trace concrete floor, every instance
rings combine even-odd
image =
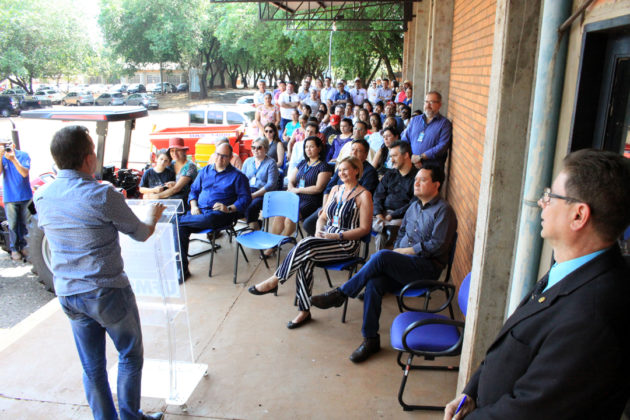
[[[195,362],[208,364],[208,376],[203,378],[187,402],[187,411],[154,398],[142,398],[144,411],[166,410],[168,420],[193,418],[228,419],[305,419],[389,418],[442,419],[440,412],[404,412],[396,399],[402,373],[395,360],[397,354],[389,345],[389,326],[398,312],[394,296],[384,298],[381,326],[382,351],[363,364],[355,365],[347,357],[361,343],[362,302],[350,300],[347,323],[340,323],[341,309],[321,310],[313,309],[313,322],[297,330],[288,330],[285,325],[297,313],[293,303],[295,288],[292,278],[280,288],[278,295],[253,296],[246,291],[248,287],[272,274],[250,249],[250,264],[240,257],[238,285],[232,283],[234,247],[223,237],[219,242],[223,247],[216,255],[213,278],[207,277],[208,254],[191,260],[192,278],[185,283]],[[66,419],[84,419],[92,417],[82,389],[81,370],[68,322],[56,299],[13,329],[11,336],[0,347],[0,418],[21,419],[57,418]],[[422,401],[438,405],[450,401],[455,391],[457,375],[451,372],[415,372],[410,373],[406,394],[407,402]],[[163,336],[146,327],[144,332],[145,358],[162,357],[165,347]],[[329,289],[322,270],[317,270],[314,294]],[[116,362],[114,346],[108,342],[109,366]],[[338,285],[345,280],[346,274],[336,273],[332,281]],[[440,363],[458,364],[457,357]]]

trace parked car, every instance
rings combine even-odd
[[[17,99],[9,95],[0,95],[0,115],[3,117],[8,117],[12,115],[19,115],[20,112],[19,103]]]
[[[244,96],[239,98],[236,102],[236,104],[241,105],[248,105],[254,107],[255,107],[254,98],[254,96],[252,95],[247,95],[249,96]]]
[[[149,94],[145,93],[137,93],[129,95],[126,99],[126,105],[139,105],[143,106],[148,109],[159,109],[159,103],[157,99],[153,96]]]
[[[36,97],[41,100],[44,99],[50,100],[52,104],[60,104],[64,96],[64,95],[57,91],[52,89],[48,89],[50,90],[38,90],[35,94]]]
[[[162,91],[165,93],[173,93],[176,91],[176,87],[172,84],[168,82],[163,82],[161,83],[157,83],[153,84],[151,88],[148,91],[155,94],[156,93],[162,93]]]
[[[3,91],[2,90],[2,95],[26,95],[27,93],[24,89],[20,88],[15,88],[13,89],[7,89]]]
[[[87,92],[69,92],[62,100],[62,105],[66,106],[69,105],[75,105],[79,106],[84,105],[94,105],[94,98],[92,94]]]
[[[110,92],[126,93],[127,91],[128,86],[125,84],[116,84],[118,85],[114,85],[110,90]]]
[[[125,105],[125,99],[122,93],[116,92],[110,93],[104,93],[95,99],[95,105],[114,106]]]
[[[141,93],[146,93],[146,88],[143,84],[137,83],[128,86],[127,91],[128,94]]]
[[[188,83],[184,83],[186,82],[178,84],[176,88],[176,92],[188,92],[189,86],[188,88]]]
[[[255,118],[255,110],[246,105],[222,104],[210,104],[204,106],[196,107],[189,110],[189,125],[194,126],[214,126],[243,124],[246,128],[253,127],[253,122]]]

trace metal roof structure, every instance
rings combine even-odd
[[[422,0],[348,1],[341,0],[325,1],[274,1],[252,0],[209,0],[214,3],[258,3],[259,9],[259,17],[261,21],[284,21],[288,30],[304,30],[327,31],[334,29],[340,31],[406,31],[408,22],[413,18],[412,9],[413,3]]]

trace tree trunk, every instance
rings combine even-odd
[[[389,58],[385,52],[384,54],[383,52],[382,57],[384,61],[388,72],[388,76],[391,81],[393,82],[395,79],[395,74],[394,72],[390,61]]]
[[[371,74],[369,78],[365,83],[365,86],[370,86],[371,82],[379,68],[381,64],[382,58],[379,58],[378,62]]]

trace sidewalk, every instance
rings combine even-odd
[[[143,398],[144,411],[166,410],[166,419],[326,419],[369,418],[398,419],[441,419],[443,414],[436,412],[404,412],[396,400],[402,372],[395,362],[397,354],[389,345],[389,326],[397,313],[395,298],[389,295],[384,299],[381,320],[381,352],[363,364],[355,365],[347,358],[361,342],[362,303],[356,299],[349,302],[347,323],[341,324],[341,309],[324,311],[313,308],[313,322],[297,330],[287,330],[286,323],[293,318],[297,310],[293,305],[295,284],[291,279],[279,289],[279,295],[253,296],[246,291],[248,287],[272,274],[250,249],[250,264],[239,258],[239,285],[232,284],[233,263],[235,246],[222,237],[222,248],[217,252],[212,278],[207,278],[208,254],[191,260],[192,277],[186,284],[192,340],[197,362],[207,364],[209,375],[202,380],[187,403],[187,413],[177,406],[166,406],[163,400]],[[64,419],[90,419],[91,414],[83,393],[80,365],[67,319],[55,299],[11,330],[0,345],[0,418],[15,419],[59,418]],[[457,374],[450,372],[414,372],[410,374],[406,392],[407,402],[427,401],[435,404],[446,403],[454,396]],[[323,271],[316,271],[314,294],[328,289]],[[152,342],[145,336],[145,354],[165,344]],[[114,346],[108,342],[108,367],[116,362]],[[333,273],[333,283],[340,285],[346,278],[345,274]],[[447,363],[457,365],[458,359],[452,358]]]

